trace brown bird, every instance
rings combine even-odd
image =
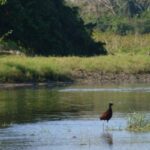
[[[100,116],[100,120],[107,120],[107,123],[111,118],[113,113],[112,108],[113,103],[109,103],[109,107],[107,111],[101,114],[103,115]]]

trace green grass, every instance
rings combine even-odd
[[[135,54],[150,54],[150,43],[149,45],[150,38],[150,34],[142,34],[144,35],[137,34],[133,34],[124,36],[116,35],[117,34],[107,32],[103,33],[98,31],[94,31],[93,34],[93,38],[97,41],[101,41],[106,43],[106,48],[110,54],[126,53]]]
[[[83,57],[37,57],[15,56],[0,56],[0,82],[28,82],[33,81],[40,82],[44,82],[49,80],[54,81],[68,81],[72,80],[72,76],[78,71],[93,72],[104,73],[102,74],[109,73],[125,73],[129,74],[150,73],[150,57],[146,55],[135,55],[133,56],[129,54],[124,55],[107,56],[87,57],[89,58]]]
[[[3,82],[22,82],[37,81],[56,80],[66,80],[67,78],[68,77],[64,74],[67,72],[65,69],[61,69],[61,66],[56,63],[60,63],[56,61],[55,62],[55,58],[51,58],[37,57],[34,58],[22,56],[6,56],[0,58],[0,81]]]
[[[150,131],[150,121],[147,119],[145,114],[143,113],[133,113],[129,115],[128,118],[128,123],[127,130],[136,132],[143,131]]]
[[[145,113],[139,112],[133,112],[135,113],[130,113],[127,117],[127,127],[116,126],[112,126],[108,128],[106,128],[106,130],[111,131],[122,131],[126,130],[132,132],[146,132],[150,131],[150,122],[148,118],[147,118]]]

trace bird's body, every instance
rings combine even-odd
[[[108,122],[111,118],[113,114],[112,107],[113,103],[109,103],[109,107],[106,112],[102,113],[101,117],[100,115],[100,120],[106,120]]]

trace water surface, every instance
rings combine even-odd
[[[69,149],[74,150],[126,150],[134,149],[139,150],[144,149],[146,150],[150,148],[150,132],[135,133],[126,131],[125,129],[127,125],[127,117],[129,113],[138,112],[144,112],[149,118],[150,114],[150,85],[136,84],[138,85],[123,85],[87,86],[75,85],[62,87],[48,88],[50,87],[42,88],[30,88],[14,89],[0,90],[0,126],[1,124],[0,133],[0,149],[5,150],[61,150],[65,150]],[[110,101],[114,103],[114,108],[113,106],[114,113],[113,117],[108,124],[99,120],[99,114],[106,110],[107,106]]]

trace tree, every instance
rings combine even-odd
[[[26,52],[30,54],[32,49],[32,53],[40,55],[88,55],[105,54],[107,53],[105,49],[101,43],[96,43],[92,40],[90,36],[84,27],[84,23],[82,19],[78,15],[77,9],[68,7],[64,5],[63,0],[43,0],[45,1],[39,0],[7,0],[7,3],[1,7],[0,12],[0,29],[1,27],[0,35],[2,35],[9,30],[13,30],[12,34],[8,38],[17,42],[27,48],[31,50]]]

